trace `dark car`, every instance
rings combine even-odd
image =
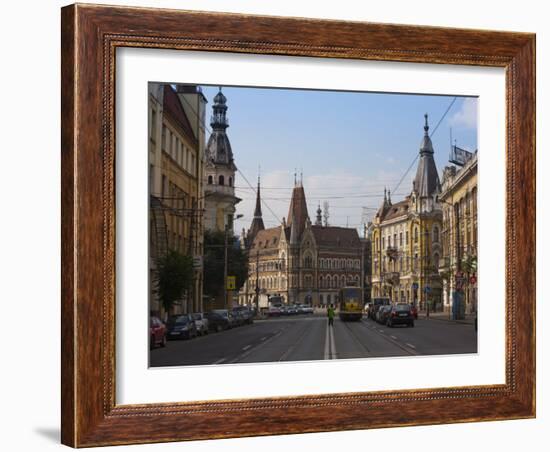
[[[233,319],[233,322],[234,326],[241,326],[245,324],[245,317],[243,313],[239,310],[232,310],[230,313]]]
[[[168,326],[168,339],[190,339],[196,337],[198,333],[195,322],[192,316],[188,314],[183,314],[169,317]]]
[[[390,301],[389,298],[385,297],[376,297],[374,298],[373,298],[371,303],[371,308],[369,308],[368,315],[371,320],[377,320],[377,317],[376,317],[380,307],[390,305]]]
[[[395,325],[406,325],[414,328],[414,316],[411,310],[411,305],[404,303],[399,303],[392,307],[389,313],[386,318],[386,326],[392,327]]]
[[[220,332],[220,331],[232,328],[234,325],[233,315],[232,317],[227,310],[215,310],[207,313],[206,316],[208,320],[210,330]]]
[[[248,324],[249,324],[253,323],[253,319],[254,315],[252,311],[249,307],[245,306],[241,306],[233,308],[233,313],[235,314],[236,313],[241,316],[242,320],[243,318],[243,323]]]
[[[167,331],[166,327],[162,321],[158,317],[152,316],[150,319],[150,327],[149,331],[150,341],[150,348],[152,349],[158,346],[162,347],[166,346],[167,335]]]
[[[388,316],[393,306],[389,305],[381,305],[376,313],[375,318],[376,321],[381,324],[385,324],[387,320],[387,316]]]

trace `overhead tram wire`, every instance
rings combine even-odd
[[[455,96],[440,119],[435,127],[430,134],[430,138],[432,137],[442,122],[445,117],[446,116],[457,99],[457,96]],[[395,188],[394,187],[393,193],[395,193],[400,186],[403,181],[415,163],[419,156],[419,154],[416,154],[416,155],[412,162],[406,171],[401,178],[399,182]]]
[[[212,130],[208,127],[204,121],[202,121],[198,113],[185,97],[181,97],[186,103],[193,112],[197,118],[202,124],[205,129],[212,135]],[[282,222],[277,215],[273,211],[266,202],[262,198],[261,202],[271,213],[277,220],[280,224]],[[241,175],[248,185],[253,191],[256,196],[256,189],[252,186],[248,180],[240,170],[241,169],[237,168],[238,173]]]

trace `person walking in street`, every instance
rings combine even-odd
[[[334,317],[335,313],[334,308],[332,304],[330,304],[327,310],[328,324],[329,326],[333,326],[334,321]]]

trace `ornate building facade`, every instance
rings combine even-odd
[[[477,248],[478,244],[477,221],[477,151],[463,166],[458,168],[454,166],[446,167],[443,174],[443,184],[440,199],[443,209],[443,221],[442,238],[445,252],[440,263],[440,272],[443,278],[444,288],[444,302],[445,308],[451,310],[453,305],[453,299],[459,302],[455,315],[461,317],[467,313],[475,313],[477,309]]]
[[[292,304],[303,303],[315,306],[333,304],[337,302],[338,289],[347,285],[351,285],[363,288],[363,245],[360,240],[356,229],[312,224],[309,218],[304,188],[301,183],[297,183],[293,189],[287,220],[283,219],[282,225],[265,229],[261,218],[261,208],[260,191],[257,191],[255,215],[248,233],[243,230],[243,238],[247,245],[249,265],[249,275],[239,294],[239,303],[255,307],[257,293],[259,307],[267,307],[267,300],[274,296],[281,297],[283,302]]]
[[[419,153],[419,161],[411,193],[404,199],[394,204],[391,199],[391,194],[385,190],[382,204],[375,216],[371,227],[372,245],[372,297],[388,297],[393,301],[412,303],[416,304],[422,309],[442,309],[442,285],[438,270],[442,249],[441,233],[442,225],[442,212],[438,197],[441,191],[440,181],[434,159],[434,150],[429,134],[428,118],[425,114],[424,135]]]
[[[212,129],[205,151],[204,176],[204,195],[205,205],[204,220],[206,229],[232,232],[235,207],[240,200],[235,194],[234,184],[235,180],[236,167],[230,142],[226,132],[229,125],[227,115],[227,100],[220,87],[218,94],[214,97],[213,112],[210,122]]]
[[[149,257],[150,285],[152,289],[155,276],[157,259],[162,257],[170,250],[176,250],[182,254],[194,257],[203,256],[203,226],[201,212],[203,160],[204,130],[201,126],[200,110],[204,111],[206,100],[197,86],[173,87],[168,84],[149,83],[149,189],[150,195],[149,224]],[[170,313],[200,311],[202,307],[202,270],[198,268],[193,272],[192,285],[185,293],[184,298],[175,302]],[[150,311],[162,317],[168,314],[161,306],[154,290],[150,290]],[[182,98],[185,90],[186,101],[197,106],[191,109]]]

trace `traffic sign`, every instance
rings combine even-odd
[[[234,276],[227,276],[227,290],[235,290],[236,288],[236,277]]]

